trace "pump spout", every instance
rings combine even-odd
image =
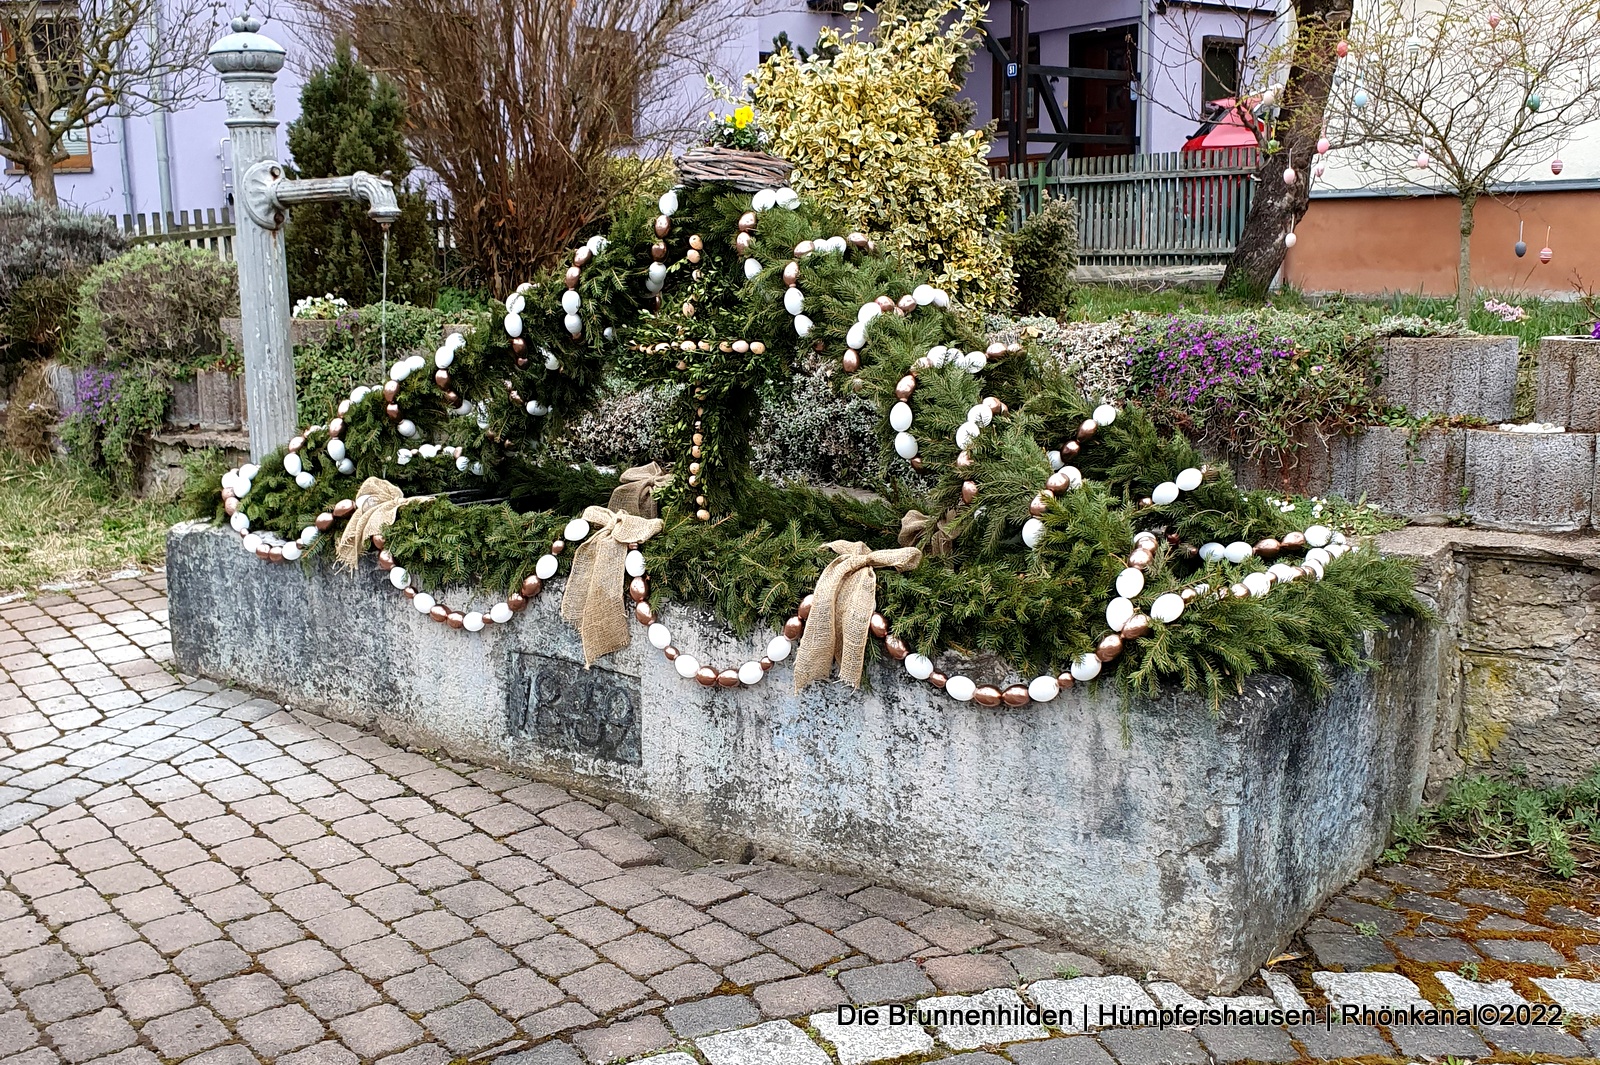
[[[243,183],[244,206],[251,219],[266,229],[276,230],[283,224],[288,208],[298,204],[336,202],[362,202],[367,204],[369,217],[386,225],[398,219],[401,213],[392,182],[387,178],[360,171],[347,176],[307,179],[288,178],[282,164],[273,159],[254,164],[246,174]]]

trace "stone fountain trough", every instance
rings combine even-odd
[[[1124,703],[1110,685],[1070,691],[1049,704],[1013,710],[956,702],[880,663],[868,670],[869,690],[858,693],[830,680],[794,696],[786,667],[754,689],[709,690],[684,681],[642,638],[585,672],[576,633],[558,617],[559,595],[544,594],[511,624],[472,634],[431,623],[398,594],[369,560],[357,572],[261,563],[229,531],[192,524],[176,527],[169,541],[168,581],[175,655],[181,670],[262,691],[284,703],[629,803],[701,849],[735,858],[753,852],[811,867],[856,873],[929,897],[1043,928],[1119,966],[1159,971],[1198,992],[1227,992],[1252,975],[1332,893],[1362,870],[1384,846],[1394,816],[1414,809],[1422,795],[1432,742],[1439,672],[1427,665],[1431,637],[1409,621],[1372,639],[1373,672],[1337,674],[1330,695],[1314,701],[1282,677],[1254,677],[1216,713],[1200,698],[1176,693]],[[709,620],[668,605],[667,612],[683,646],[712,659],[736,661],[762,653]]]

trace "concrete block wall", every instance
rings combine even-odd
[[[1461,337],[1394,337],[1386,341],[1377,354],[1380,375],[1379,395],[1393,405],[1402,407],[1419,418],[1431,414],[1473,415],[1498,424],[1513,418],[1520,343],[1516,337]]]
[[[1535,377],[1535,420],[1583,431],[1600,431],[1600,340],[1581,337],[1547,337],[1542,340],[1537,353]]]

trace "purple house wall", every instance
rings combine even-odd
[[[1130,136],[1127,150],[1154,152],[1177,150],[1195,128],[1201,102],[1199,55],[1203,38],[1245,37],[1239,17],[1226,9],[1156,4],[1155,0],[1035,0],[1030,6],[1030,36],[1038,38],[1034,61],[1053,66],[1079,65],[1096,42],[1132,40],[1132,55],[1120,60],[1144,66],[1143,86],[1090,81],[1089,91],[1112,89],[1113,96],[1091,102],[1103,111],[1108,101]],[[88,210],[114,214],[217,209],[229,203],[232,179],[221,95],[214,90],[206,99],[162,116],[113,117],[90,131],[91,169],[57,174],[61,200]],[[849,16],[818,11],[816,0],[756,0],[754,13],[742,19],[709,60],[712,71],[735,85],[741,72],[751,69],[781,31],[797,44],[810,46],[822,25],[846,25]],[[320,50],[295,23],[292,8],[280,3],[262,30],[288,48],[290,60],[277,85],[278,115],[284,125],[296,117],[303,74]],[[980,48],[963,94],[975,101],[977,125],[999,118],[995,61]],[[687,113],[704,105],[704,71],[684,73],[679,100]],[[996,38],[1009,33],[1010,0],[992,0],[989,17]],[[1085,103],[1062,78],[1051,86],[1068,114],[1082,113]],[[28,196],[25,177],[0,173],[0,192]],[[163,167],[158,149],[157,122],[166,124],[167,156]],[[1004,160],[1008,147],[1002,130],[991,157]],[[211,36],[224,34],[227,17],[219,17]],[[1040,155],[1048,147],[1030,144],[1031,154]],[[1049,119],[1040,114],[1041,128],[1049,129]],[[1141,19],[1141,4],[1150,7]]]

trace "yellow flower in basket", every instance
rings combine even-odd
[[[753,108],[747,105],[736,109],[733,116],[733,123],[736,129],[743,130],[753,122],[754,118]]]

